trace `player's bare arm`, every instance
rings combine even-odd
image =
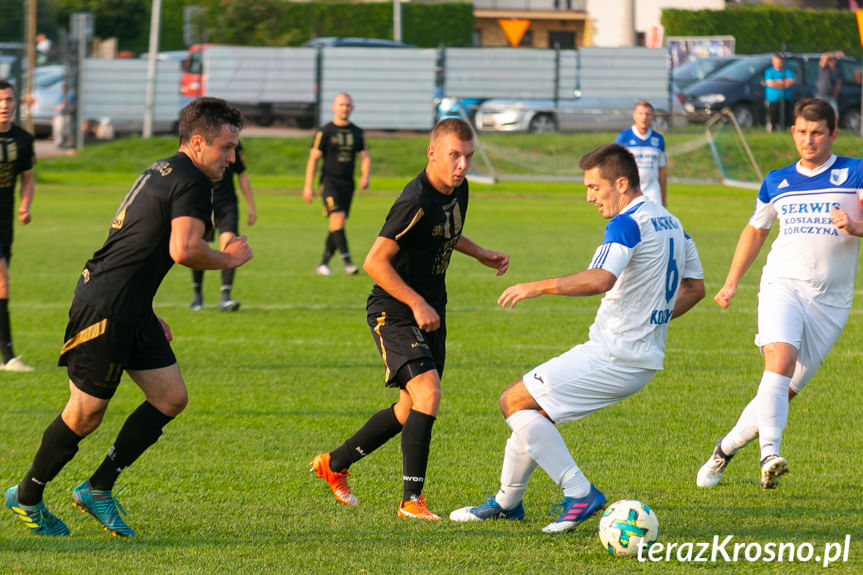
[[[831,218],[835,226],[840,230],[850,235],[857,236],[863,236],[863,222],[854,220],[850,217],[844,209],[831,207]]]
[[[424,331],[436,331],[440,326],[440,317],[433,307],[429,305],[423,297],[404,282],[390,262],[399,251],[399,247],[396,241],[386,237],[378,236],[367,254],[363,266],[363,270],[382,288],[394,298],[410,307],[419,328]]]
[[[590,296],[605,293],[613,287],[617,279],[615,275],[606,270],[594,268],[566,276],[550,278],[533,282],[518,284],[509,287],[499,296],[497,303],[503,307],[512,309],[519,301],[545,295]]]
[[[705,288],[703,279],[689,278],[683,278],[680,285],[677,299],[672,314],[672,319],[679,317],[689,310],[705,296]]]
[[[453,249],[474,258],[482,264],[497,270],[497,276],[501,276],[508,270],[509,262],[509,256],[503,253],[483,248],[462,234]]]
[[[205,223],[200,219],[188,216],[173,218],[169,249],[171,257],[176,263],[195,269],[225,269],[239,267],[252,258],[253,254],[244,236],[237,236],[230,239],[222,251],[213,250],[203,238]]]
[[[237,175],[237,181],[240,189],[247,202],[247,225],[251,226],[254,225],[257,219],[255,203],[250,181],[248,174],[244,172]]]
[[[714,297],[714,301],[725,310],[730,304],[731,299],[735,296],[738,283],[756,258],[769,234],[769,229],[756,228],[747,224],[739,238],[724,285]]]
[[[667,206],[667,168],[664,166],[658,168],[658,178],[660,186],[661,201],[663,206]]]
[[[34,196],[35,186],[34,172],[32,169],[20,173],[20,191],[21,199],[18,210],[18,220],[25,225],[31,222],[30,207]]]
[[[307,202],[311,202],[314,195],[314,179],[318,162],[324,153],[317,149],[311,149],[306,168],[304,187],[303,194],[303,199]]]
[[[368,150],[363,150],[358,153],[360,160],[360,167],[361,177],[359,183],[360,189],[368,189],[370,183],[371,167],[371,157]]]

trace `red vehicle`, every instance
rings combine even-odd
[[[190,47],[187,56],[182,65],[181,85],[180,92],[182,98],[190,100],[203,96],[205,93],[204,83],[205,79],[203,72],[203,52],[206,47],[212,46],[212,44],[195,44]]]
[[[316,54],[312,48],[295,48],[230,46],[214,44],[197,44],[191,46],[182,67],[180,95],[184,103],[203,96],[212,96],[225,99],[242,112],[246,118],[261,125],[270,125],[277,120],[303,128],[314,126],[317,103]]]

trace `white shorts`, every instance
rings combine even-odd
[[[595,344],[588,341],[532,369],[523,376],[525,386],[536,402],[554,422],[559,424],[583,418],[598,410],[619,402],[640,390],[650,381],[656,370],[620,365],[604,359],[607,354]]]
[[[820,366],[843,330],[849,314],[850,309],[830,306],[803,297],[786,285],[778,283],[772,283],[762,286],[758,296],[758,332],[755,337],[755,344],[760,347],[772,343],[787,343],[794,346],[798,351],[797,363],[790,385],[796,394],[802,390]]]

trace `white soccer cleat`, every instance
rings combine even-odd
[[[358,274],[359,270],[359,268],[353,263],[347,263],[345,266],[345,273],[349,275],[354,275]]]
[[[777,487],[780,477],[788,472],[788,464],[786,458],[776,455],[770,455],[761,460],[761,485],[763,490],[771,490]]]
[[[0,365],[0,371],[4,371],[26,373],[33,372],[34,368],[26,364],[21,360],[21,356],[15,356],[7,362]]]
[[[720,449],[721,439],[716,444],[713,453],[706,463],[702,465],[697,474],[696,483],[697,487],[707,488],[717,485],[721,479],[725,468],[733,455],[728,457]]]
[[[332,271],[328,265],[324,264],[320,264],[315,270],[315,274],[323,276],[332,276]]]

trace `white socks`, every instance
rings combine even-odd
[[[769,455],[779,455],[782,436],[788,418],[788,389],[791,378],[774,372],[764,371],[755,399],[757,403],[757,418],[762,460]]]
[[[554,424],[536,410],[521,410],[511,415],[505,422],[513,429],[513,433],[507,443],[501,477],[501,490],[495,500],[505,509],[515,506],[521,499],[527,480],[537,464],[562,488],[566,497],[585,497],[589,492],[591,485],[576,464]],[[526,462],[525,454],[532,459],[532,463]],[[497,498],[501,496],[508,504]]]
[[[500,490],[495,496],[495,500],[503,509],[511,509],[517,506],[522,500],[529,478],[538,465],[532,458],[523,444],[513,432],[506,442],[505,453],[500,475]]]

